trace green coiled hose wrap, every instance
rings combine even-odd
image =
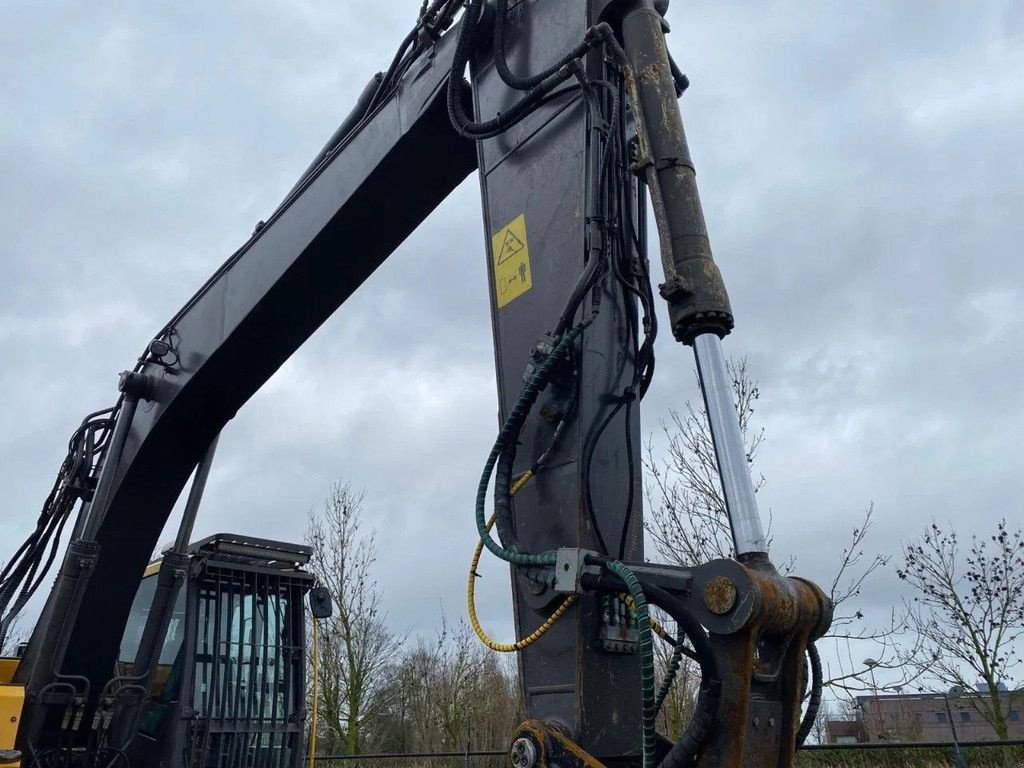
[[[485,463],[478,487],[476,499],[476,521],[478,533],[483,543],[494,555],[511,564],[519,566],[554,566],[557,560],[557,552],[553,550],[537,553],[524,553],[507,549],[492,538],[487,527],[486,504],[490,480],[496,465],[509,442],[517,439],[523,422],[535,403],[540,392],[547,383],[553,368],[589,324],[586,320],[565,333],[536,369],[505,420]],[[643,768],[655,768],[655,742],[656,702],[653,639],[648,605],[640,582],[630,569],[621,562],[611,561],[604,565],[622,580],[633,600],[638,630],[638,646],[641,659],[641,682],[643,725],[642,744]]]
[[[653,638],[649,609],[641,584],[633,572],[621,562],[611,560],[605,566],[622,580],[634,602],[633,608],[637,623],[638,635],[638,645],[641,661],[641,682],[643,725],[642,743],[643,761],[643,768],[655,768],[655,758],[656,732],[655,727],[657,711],[655,692],[655,680]]]
[[[565,333],[551,351],[537,367],[529,382],[523,389],[501,428],[485,464],[478,487],[476,499],[476,521],[479,537],[493,554],[511,564],[525,566],[554,566],[558,554],[553,550],[535,554],[515,552],[502,546],[491,537],[487,528],[486,505],[488,486],[496,464],[508,443],[517,439],[523,422],[536,401],[538,395],[547,383],[552,370],[558,361],[582,333],[588,323],[584,322]]]

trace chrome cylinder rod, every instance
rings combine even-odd
[[[696,337],[693,344],[700,382],[714,447],[737,557],[767,552],[767,543],[758,510],[746,452],[740,429],[739,420],[721,341],[717,334],[707,333]]]

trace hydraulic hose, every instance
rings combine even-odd
[[[656,712],[660,712],[663,705],[673,685],[682,661],[683,651],[683,647],[682,642],[678,642],[674,647],[665,676],[659,689],[656,698],[655,706]]]
[[[521,77],[512,72],[507,62],[506,39],[507,19],[509,0],[497,0],[495,7],[494,38],[494,61],[496,70],[504,83],[514,89],[527,91],[541,84],[546,79],[557,73],[561,68],[584,55],[590,47],[586,42],[580,44],[564,56],[558,62],[542,72],[533,75]]]
[[[516,565],[547,566],[555,564],[557,555],[554,551],[530,554],[513,551],[494,541],[489,532],[485,510],[490,480],[496,465],[509,444],[516,439],[527,415],[535,403],[540,391],[546,384],[555,365],[587,327],[590,321],[584,321],[563,335],[552,351],[537,367],[529,383],[525,386],[501,428],[485,464],[477,490],[476,505],[477,530],[481,540],[492,553],[505,561]]]
[[[497,136],[520,121],[539,105],[541,101],[559,86],[574,76],[576,70],[572,65],[573,61],[596,44],[609,38],[612,34],[611,29],[605,22],[589,29],[581,46],[573,51],[582,51],[532,89],[521,99],[492,119],[484,121],[474,121],[466,112],[462,96],[463,73],[471,55],[476,36],[483,0],[469,0],[463,16],[452,64],[447,93],[447,104],[451,122],[456,131],[466,138],[477,140]]]
[[[721,682],[716,658],[708,637],[697,620],[690,615],[676,598],[661,588],[649,585],[645,588],[653,603],[669,613],[693,645],[701,670],[702,682],[695,715],[682,736],[673,746],[658,768],[690,768],[698,753],[718,725],[718,712],[721,695]]]
[[[651,620],[644,590],[635,574],[623,563],[616,561],[610,561],[605,565],[609,570],[621,579],[634,603],[634,612],[637,620],[638,640],[638,647],[641,663],[642,732],[642,740],[643,768],[654,768],[656,749],[656,719],[657,715],[655,685],[654,658]]]
[[[805,742],[811,731],[820,706],[823,683],[823,674],[820,656],[814,644],[810,643],[807,648],[807,653],[811,671],[811,692],[807,708],[797,733],[796,743],[799,748]]]
[[[511,643],[500,643],[489,636],[481,625],[477,614],[475,602],[475,580],[477,576],[477,569],[483,546],[483,542],[478,542],[473,555],[468,576],[467,587],[467,614],[472,628],[480,641],[491,650],[498,652],[512,652],[519,651],[531,645],[546,633],[568,610],[578,599],[576,595],[568,595],[550,616],[534,631],[528,635]],[[489,527],[494,521],[494,515],[488,522]],[[517,485],[523,482],[522,478]]]
[[[511,551],[521,551],[512,518],[511,497],[513,493],[511,486],[511,474],[516,452],[516,438],[506,445],[499,459],[495,474],[494,497],[494,513],[492,518],[496,521],[497,533],[502,546]]]
[[[356,104],[325,144],[316,157],[312,160],[296,182],[283,199],[282,205],[315,173],[334,150],[363,119],[366,115],[373,100],[384,78],[384,73],[377,72],[368,82],[357,99]]]

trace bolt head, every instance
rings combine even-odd
[[[738,597],[736,587],[728,577],[718,576],[711,579],[704,588],[704,599],[705,605],[710,612],[716,615],[725,615],[735,607]]]

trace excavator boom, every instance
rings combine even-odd
[[[828,600],[810,583],[781,577],[770,564],[724,369],[721,339],[733,329],[732,310],[709,243],[677,100],[688,83],[667,53],[663,2],[647,0],[481,0],[427,2],[387,71],[372,77],[354,109],[278,208],[148,343],[137,364],[122,374],[116,406],[87,418],[72,440],[72,453],[39,525],[48,537],[61,531],[76,498],[82,502],[54,588],[12,680],[27,694],[16,743],[24,754],[93,755],[132,740],[139,708],[115,694],[124,677],[111,678],[149,555],[192,471],[201,467],[182,529],[163,566],[134,666],[136,688],[146,688],[171,620],[179,583],[190,573],[188,538],[217,436],[238,410],[475,168],[480,176],[501,425],[477,491],[475,517],[482,545],[511,565],[521,678],[529,719],[515,735],[510,758],[516,768],[562,765],[789,766],[799,738],[805,657],[828,625]],[[694,348],[734,536],[736,559],[679,569],[644,563],[639,404],[652,381],[658,320],[647,247],[648,206],[653,214],[665,280],[657,291],[668,304],[669,327],[676,339]],[[665,641],[699,659],[704,683],[694,725],[674,744],[656,735],[651,605],[662,607],[679,626]],[[181,728],[167,736],[179,745],[195,730],[196,710],[180,704]],[[236,749],[216,765],[250,765],[255,752]],[[4,613],[20,582],[5,576],[0,593]],[[189,598],[187,626],[198,627],[199,598]],[[209,753],[172,749],[172,761],[185,761]],[[485,511],[493,477],[493,520]]]

